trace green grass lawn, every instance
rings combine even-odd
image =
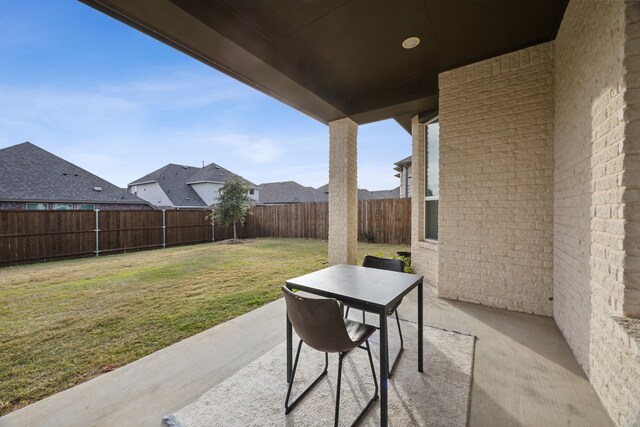
[[[254,239],[244,244],[232,245],[224,243],[206,244],[110,256],[4,268],[0,268],[0,415],[14,410],[140,358],[157,350],[247,312],[280,297],[280,287],[285,280],[325,267],[327,263],[327,245],[325,241],[297,239]],[[406,246],[359,243],[359,263],[366,254],[390,256],[399,250],[407,250]]]

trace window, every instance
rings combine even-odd
[[[71,210],[73,209],[73,205],[69,203],[55,203],[52,205],[52,209],[55,210]]]
[[[250,189],[249,194],[252,195],[254,194],[254,189]]]
[[[439,197],[439,121],[437,117],[426,124],[425,159],[425,239],[438,240],[438,219]]]
[[[48,208],[48,203],[26,203],[26,209],[29,210],[47,210]]]
[[[77,210],[94,210],[94,204],[78,204],[77,206]]]

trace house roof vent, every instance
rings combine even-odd
[[[102,187],[98,186],[94,186],[93,189],[93,190],[97,192],[101,192],[102,191]]]

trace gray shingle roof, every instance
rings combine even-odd
[[[409,156],[395,163],[394,164],[399,166],[407,164],[411,164],[412,162],[412,156]]]
[[[382,199],[385,198],[394,198],[399,197],[399,187],[392,190],[386,190],[370,191],[366,189],[358,189],[358,199],[361,200]],[[326,184],[316,189],[328,195],[328,190],[329,184]]]
[[[196,168],[197,170],[192,176],[190,182],[208,181],[219,182],[224,182],[232,177],[237,176],[241,178],[245,183],[251,187],[256,187],[255,184],[232,172],[214,163],[212,163],[202,168]]]
[[[285,182],[276,182],[260,184],[259,202],[264,204],[287,203],[321,202],[325,202],[329,199],[325,193],[311,187],[306,187],[294,181],[287,181]]]
[[[9,201],[98,203],[116,203],[148,205],[147,202],[130,193],[87,171],[28,142],[24,142],[4,149],[0,149],[0,200]],[[101,191],[94,190],[95,187],[100,187]]]
[[[207,205],[189,184],[198,182],[207,181],[218,182],[222,183],[232,177],[237,175],[222,167],[214,163],[212,163],[204,167],[198,167],[173,164],[169,164],[134,181],[127,185],[130,186],[150,182],[157,182],[175,207],[206,207]],[[253,183],[241,177],[248,186],[257,187]]]
[[[399,198],[400,196],[400,188],[399,186],[391,190],[385,190],[371,191],[371,198],[374,199],[378,199]]]

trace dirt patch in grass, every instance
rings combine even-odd
[[[251,239],[240,245],[214,243],[102,257],[24,266],[0,268],[0,415],[4,414],[129,363],[155,351],[261,306],[280,297],[280,287],[286,279],[310,272],[327,266],[327,243],[319,240],[291,239]],[[359,243],[359,262],[367,254],[390,256],[399,250],[409,250],[404,246]]]

